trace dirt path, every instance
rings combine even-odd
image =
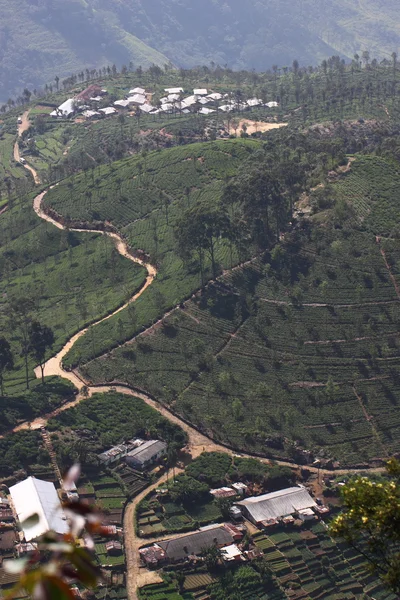
[[[31,124],[29,118],[29,110],[24,112],[21,118],[22,123],[18,124],[18,137],[21,137],[24,132],[28,130]],[[35,184],[39,185],[41,182],[40,178],[36,170],[26,162],[22,165],[26,169],[31,173],[34,179]],[[19,164],[21,160],[20,150],[19,152],[18,138],[14,145],[14,160]]]
[[[382,256],[387,270],[390,278],[394,287],[396,294],[400,300],[400,287],[392,271],[392,269],[388,261],[388,259],[385,251],[381,244],[381,238],[378,236],[376,236],[376,242],[379,246],[380,252]]]
[[[360,407],[364,415],[367,422],[371,426],[372,433],[382,450],[384,455],[389,458],[389,454],[381,438],[374,422],[373,416],[369,415],[362,397],[358,392],[355,386],[353,386],[353,391],[360,405]]]
[[[137,589],[145,585],[162,582],[160,575],[156,572],[141,567],[140,562],[139,548],[147,543],[150,543],[157,540],[146,540],[137,536],[135,529],[135,516],[136,508],[143,498],[150,492],[157,488],[168,479],[168,474],[164,474],[157,482],[143,491],[128,504],[124,514],[124,524],[125,548],[127,571],[127,590],[129,600],[138,600]],[[182,469],[176,469],[177,474],[183,472]],[[160,537],[158,541],[166,538]]]
[[[145,282],[141,289],[124,304],[112,313],[92,325],[97,325],[109,319],[123,310],[130,304],[139,298],[151,284],[156,276],[157,272],[156,268],[152,265],[134,256],[130,251],[125,241],[116,233],[85,229],[71,229],[71,231],[84,232],[93,232],[108,236],[113,239],[116,248],[120,255],[146,268],[148,274]],[[80,331],[67,342],[58,354],[46,362],[44,373],[45,376],[49,376],[54,375],[66,378],[74,384],[78,389],[82,388],[83,382],[72,372],[66,371],[62,366],[62,360],[79,338],[86,334],[88,327]],[[34,210],[38,216],[60,229],[64,229],[63,225],[51,217],[46,214],[42,207],[43,199],[47,192],[47,190],[35,197],[33,205]],[[38,378],[40,375],[40,369],[36,369],[35,373]]]

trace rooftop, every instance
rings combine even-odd
[[[183,88],[165,88],[164,91],[168,94],[179,94],[184,92]]]
[[[158,542],[158,546],[164,550],[168,558],[174,560],[181,560],[190,555],[200,555],[203,549],[216,544],[217,546],[229,545],[233,543],[233,538],[231,533],[222,525],[216,525],[202,529],[197,532],[193,533],[177,538]]]
[[[37,479],[34,477],[30,477],[10,488],[10,493],[19,521],[22,523],[36,513],[39,517],[39,521],[34,526],[27,528],[23,528],[26,541],[34,539],[51,530],[61,534],[67,533],[68,529],[65,516],[63,514],[59,498],[57,492],[53,483]]]
[[[167,446],[165,442],[158,440],[148,440],[148,441],[128,453],[127,456],[135,458],[138,462],[143,463],[149,460],[159,452],[166,450]]]
[[[256,522],[260,522],[283,517],[304,509],[316,506],[315,502],[306,489],[301,487],[292,487],[256,497],[251,497],[236,503],[239,506],[246,507],[251,516]]]

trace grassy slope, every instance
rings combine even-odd
[[[380,158],[360,157],[347,177],[331,186],[337,197],[353,200],[356,210],[368,211],[367,218],[357,214],[344,231],[314,229],[311,239],[294,237],[282,244],[283,256],[225,277],[225,283],[233,287],[231,293],[213,287],[205,297],[193,299],[185,309],[177,309],[157,331],[86,365],[85,373],[95,381],[113,377],[145,388],[212,435],[237,447],[287,455],[285,439],[298,440],[301,444],[350,464],[399,451],[400,413],[397,400],[399,390],[398,327],[399,307],[397,294],[375,236],[388,234],[398,218],[395,191],[400,183],[400,174],[394,165]],[[397,241],[384,240],[383,247],[396,280],[400,270],[400,249]],[[239,311],[239,298],[247,298],[249,314]]]
[[[93,329],[93,341],[86,338],[78,341],[66,359],[66,363],[77,363],[80,358],[84,362],[94,355],[101,355],[109,349],[130,338],[144,326],[148,326],[168,309],[193,293],[200,285],[199,275],[196,269],[184,265],[176,253],[173,226],[182,209],[200,198],[217,200],[225,177],[234,174],[240,163],[254,150],[260,147],[259,142],[252,140],[228,140],[205,144],[197,144],[151,153],[146,157],[135,157],[123,160],[110,166],[99,166],[94,173],[94,185],[90,175],[80,175],[75,178],[72,190],[65,181],[52,190],[45,199],[47,205],[66,216],[90,220],[109,220],[123,232],[132,248],[145,250],[160,266],[156,281],[135,304],[134,312],[126,310],[108,322]],[[231,258],[226,247],[221,244],[218,257],[222,265],[230,266]],[[90,200],[85,194],[88,189],[93,194]],[[165,199],[169,203],[166,211]]]
[[[96,320],[121,305],[144,280],[145,270],[120,256],[114,249],[113,243],[105,236],[61,231],[39,219],[33,211],[31,198],[24,198],[10,210],[3,214],[0,219],[0,328],[7,336],[7,301],[14,297],[27,296],[35,301],[37,319],[53,327],[56,339],[54,350],[59,349],[72,334],[83,327],[84,323]],[[16,340],[11,335],[16,355],[17,370],[6,376],[6,389],[8,393],[20,393],[23,378]]]

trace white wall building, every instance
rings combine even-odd
[[[68,532],[68,526],[57,492],[53,483],[37,479],[34,477],[30,477],[25,480],[11,487],[10,492],[15,511],[21,524],[31,516],[37,514],[39,518],[38,522],[31,527],[22,528],[27,542],[36,539],[48,531],[52,530],[60,534],[64,534]]]

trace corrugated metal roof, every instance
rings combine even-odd
[[[51,530],[61,534],[67,533],[68,529],[67,523],[63,514],[59,498],[53,483],[37,479],[33,477],[30,477],[25,480],[11,487],[10,492],[13,503],[20,522],[24,521],[34,514],[39,514],[39,522],[34,526],[24,531],[26,542],[34,539]]]
[[[166,449],[168,445],[164,442],[157,440],[150,440],[139,446],[141,447],[136,448],[127,454],[128,457],[132,457],[139,462],[143,464],[154,457],[157,453]]]
[[[305,488],[293,487],[256,497],[251,497],[237,503],[238,506],[244,506],[250,514],[254,521],[259,522],[271,519],[275,519],[292,514],[299,510],[316,506],[316,503]]]
[[[174,560],[180,560],[185,558],[190,555],[200,555],[202,550],[216,544],[219,546],[232,544],[234,540],[232,534],[222,525],[218,525],[214,527],[208,527],[200,531],[179,538],[156,542],[165,552],[168,558]]]

